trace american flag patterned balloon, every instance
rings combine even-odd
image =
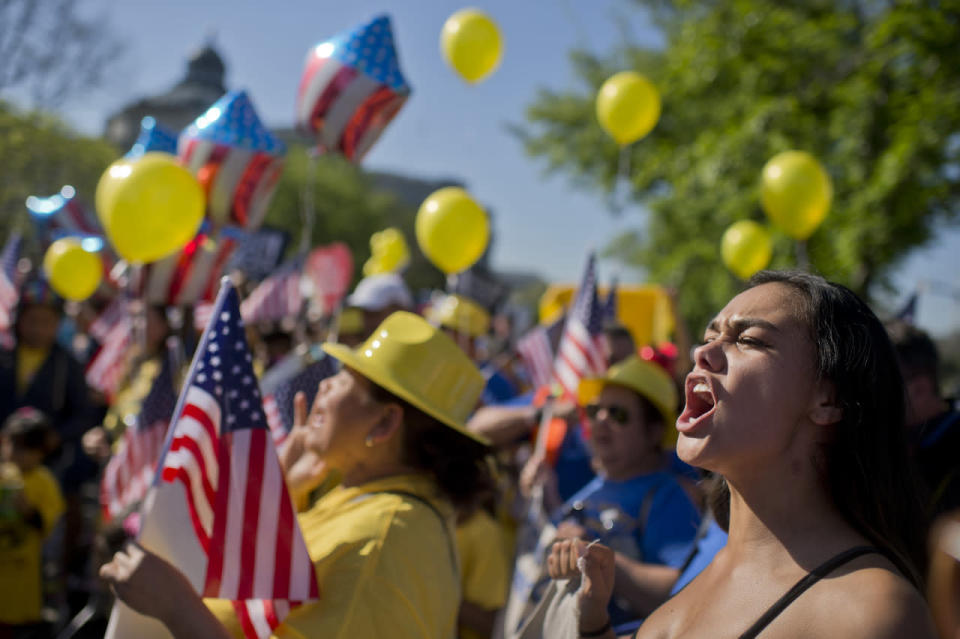
[[[296,121],[298,130],[315,138],[322,151],[339,151],[350,160],[359,162],[370,149],[410,95],[411,89],[400,70],[389,17],[382,15],[355,29],[318,44],[308,52],[297,98]]]
[[[261,122],[246,91],[228,92],[180,134],[177,144],[177,153],[180,160],[197,178],[205,193],[207,201],[206,218],[200,232],[178,253],[147,266],[144,286],[146,298],[154,304],[189,305],[213,299],[224,268],[245,231],[255,231],[262,223],[283,167],[286,148]]]
[[[258,228],[262,222],[282,170],[286,147],[261,122],[246,92],[241,90],[227,93],[215,103],[180,135],[178,143],[178,155],[182,163],[197,177],[207,196],[207,217],[216,229],[229,223],[250,230]]]

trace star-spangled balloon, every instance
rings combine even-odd
[[[183,131],[178,140],[177,155],[183,165],[195,175],[206,196],[206,216],[201,232],[178,253],[149,266],[145,277],[147,298],[153,303],[188,305],[212,299],[216,292],[216,284],[240,239],[227,231],[232,227],[248,232],[256,231],[262,223],[284,164],[285,145],[262,124],[246,91],[239,90],[227,93]]]
[[[158,151],[172,154],[176,154],[177,146],[177,134],[167,129],[158,123],[154,117],[146,116],[141,121],[141,131],[133,146],[124,156],[129,159],[134,159],[142,156],[148,152]]]
[[[182,137],[204,140],[223,145],[237,147],[250,151],[264,152],[273,155],[284,155],[286,146],[263,126],[246,92],[242,90],[236,90],[228,93],[215,102],[211,107],[183,132]]]
[[[400,69],[389,16],[381,15],[355,29],[338,35],[315,46],[308,53],[298,93],[296,119],[298,129],[315,137],[321,150],[342,152],[348,159],[359,161],[371,147],[408,98],[412,90]]]
[[[318,45],[318,49],[328,43],[334,48],[330,56],[355,67],[361,72],[388,86],[398,93],[409,93],[411,89],[400,69],[389,17],[384,14],[353,30],[341,33],[325,43]]]

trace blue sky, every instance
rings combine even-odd
[[[602,194],[575,190],[564,176],[545,177],[542,164],[527,157],[504,125],[522,120],[524,109],[539,87],[564,88],[574,83],[566,52],[578,45],[605,52],[622,38],[613,17],[628,16],[632,37],[652,42],[658,36],[628,0],[489,0],[472,3],[497,19],[505,39],[505,55],[498,72],[479,85],[469,86],[444,65],[437,42],[444,19],[467,4],[442,0],[363,0],[266,2],[249,0],[92,0],[89,6],[106,10],[113,29],[127,41],[126,55],[108,86],[79,98],[62,108],[62,116],[84,132],[100,135],[105,117],[133,99],[165,90],[184,75],[186,57],[212,35],[228,66],[227,87],[247,89],[263,120],[272,127],[290,127],[298,81],[307,50],[320,41],[385,11],[391,14],[402,68],[413,89],[412,97],[363,163],[370,168],[433,178],[450,177],[464,180],[475,196],[494,211],[496,240],[492,261],[497,268],[538,272],[553,281],[576,281],[588,247],[601,248],[616,232],[642,224],[643,211],[634,206],[615,219],[605,210]],[[923,280],[942,280],[960,291],[960,230],[953,229],[936,244],[917,251],[903,266],[890,305],[894,306]],[[919,302],[919,323],[938,333],[960,328],[960,302],[928,293]],[[642,281],[642,273],[626,270],[614,263],[600,263],[603,280],[618,272],[622,281]]]

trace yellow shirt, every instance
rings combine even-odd
[[[42,543],[64,511],[64,501],[56,480],[46,467],[40,466],[23,475],[13,463],[0,463],[0,501],[4,505],[0,514],[0,623],[17,624],[41,621],[42,595],[41,563]],[[43,526],[42,530],[27,524],[12,507],[14,495],[21,491],[27,502],[40,512]]]
[[[461,566],[461,583],[464,600],[487,610],[497,610],[505,604],[510,584],[511,559],[502,527],[486,510],[480,509],[456,529],[456,537]],[[458,635],[463,639],[479,639],[481,635],[462,626]]]
[[[18,394],[22,395],[26,392],[38,370],[46,360],[50,352],[50,348],[44,349],[37,349],[21,344],[17,349],[16,381]]]
[[[336,487],[298,517],[307,547],[315,566],[320,594],[318,602],[295,609],[275,632],[275,637],[281,638],[370,639],[388,637],[392,639],[450,639],[454,634],[460,599],[459,577],[453,548],[451,509],[438,495],[434,483],[423,476],[406,475],[383,479],[358,487]],[[207,605],[235,636],[242,637],[242,632],[230,602],[207,600]],[[403,491],[427,500],[448,520],[443,522],[432,509],[416,500],[382,491]]]

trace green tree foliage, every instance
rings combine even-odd
[[[943,225],[957,222],[960,197],[960,2],[925,0],[897,2],[838,0],[649,0],[636,2],[662,27],[663,47],[646,48],[628,43],[607,56],[574,50],[570,59],[583,86],[562,91],[541,89],[527,110],[527,123],[514,127],[531,155],[545,159],[550,170],[568,173],[578,185],[610,192],[618,179],[619,151],[600,129],[594,114],[594,96],[601,83],[615,71],[631,67],[651,77],[663,95],[662,119],[650,135],[629,148],[629,196],[646,210],[645,225],[614,240],[607,251],[631,264],[645,267],[653,280],[680,288],[682,313],[697,327],[737,290],[738,281],[724,269],[719,254],[720,236],[729,223],[742,219],[765,220],[759,204],[759,177],[763,164],[776,153],[793,148],[810,151],[824,163],[835,184],[834,204],[826,221],[808,242],[811,268],[866,295],[883,284],[909,251],[926,243]],[[796,264],[793,242],[781,234],[776,240],[773,268]]]
[[[311,160],[303,146],[291,146],[287,156],[286,164],[268,213],[266,223],[287,230],[293,239],[293,251],[299,246],[304,226],[303,203],[307,185],[312,183],[314,216],[309,245],[316,246],[342,241],[352,250],[355,266],[355,281],[362,276],[362,266],[370,255],[369,239],[372,234],[388,227],[398,227],[404,234],[410,247],[411,263],[403,276],[412,289],[443,287],[442,274],[429,263],[417,248],[414,232],[415,209],[401,202],[394,194],[377,188],[370,176],[357,166],[336,155],[325,155]]]
[[[62,186],[69,184],[75,187],[81,200],[91,206],[96,185],[104,169],[118,157],[118,151],[106,142],[78,135],[55,118],[36,114],[23,115],[0,101],[0,233],[5,238],[11,230],[18,229],[29,236],[33,231],[25,205],[26,198],[31,195],[47,196],[59,192]]]

